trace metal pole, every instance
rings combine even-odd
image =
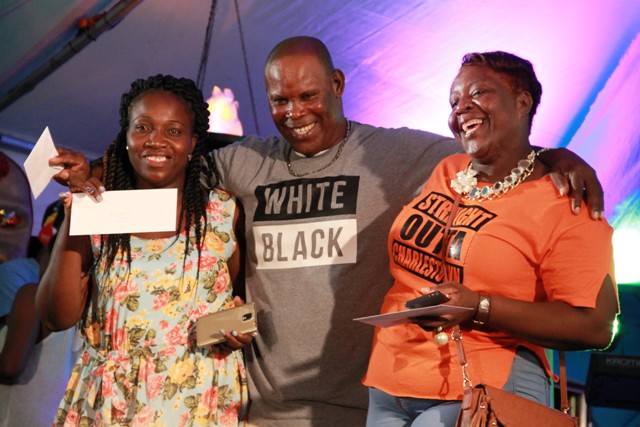
[[[40,66],[13,88],[0,96],[0,112],[34,88],[44,79],[80,51],[91,42],[96,40],[98,36],[104,32],[113,28],[135,7],[143,1],[141,0],[123,0],[119,2],[95,22],[95,24],[79,34],[50,59]]]

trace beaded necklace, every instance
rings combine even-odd
[[[473,200],[479,202],[499,197],[513,189],[530,176],[534,169],[536,153],[533,149],[526,158],[519,161],[514,169],[501,181],[499,181],[490,186],[481,187],[481,189],[477,187],[477,171],[475,171],[470,163],[466,171],[459,171],[456,175],[455,179],[451,179],[451,188],[468,200]]]

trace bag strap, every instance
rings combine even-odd
[[[561,411],[569,415],[571,408],[568,397],[567,377],[566,368],[566,356],[564,351],[559,351],[559,363],[560,381],[561,403]]]
[[[466,356],[462,340],[462,334],[458,325],[452,327],[451,336],[455,343],[459,361],[462,368],[464,395],[469,397],[473,385],[468,374]],[[459,206],[462,197],[459,193],[454,201],[445,227],[443,233],[443,244],[441,254],[441,259],[444,277],[442,282],[448,282],[448,277],[446,263],[446,257],[449,247],[450,229]],[[566,359],[564,351],[559,351],[559,363],[561,402],[561,410],[567,414],[569,414],[571,408],[569,403],[566,370]]]

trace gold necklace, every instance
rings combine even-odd
[[[477,187],[477,180],[475,177],[477,174],[470,163],[466,171],[459,171],[456,175],[455,179],[451,179],[451,188],[463,196],[468,200],[473,200],[480,202],[501,196],[514,188],[530,176],[534,169],[536,154],[533,149],[530,154],[526,158],[519,161],[514,169],[501,181],[499,181],[490,186],[486,186],[481,189]]]
[[[293,149],[292,146],[286,154],[286,161],[288,170],[290,174],[296,177],[302,177],[320,172],[324,170],[333,164],[339,157],[350,135],[352,129],[350,120],[346,119],[347,125],[346,133],[344,138],[341,142],[336,153],[329,163],[318,169],[310,172],[303,173],[299,173],[294,170],[291,163],[291,154]]]

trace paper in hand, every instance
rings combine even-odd
[[[167,189],[129,190],[109,191],[101,193],[102,201],[98,202],[93,198],[83,193],[74,193],[71,210],[70,235],[108,234],[174,231],[176,227],[177,199],[177,188]]]
[[[412,323],[412,319],[416,317],[427,316],[437,317],[447,314],[453,314],[462,311],[468,311],[473,309],[471,308],[441,304],[438,305],[409,309],[401,311],[358,318],[352,320],[380,327],[388,327],[408,323]]]
[[[58,153],[55,147],[48,127],[46,127],[27,158],[24,163],[25,171],[34,197],[36,200],[50,182],[53,175],[57,174],[61,169],[57,167],[49,166],[49,159],[58,155]]]

